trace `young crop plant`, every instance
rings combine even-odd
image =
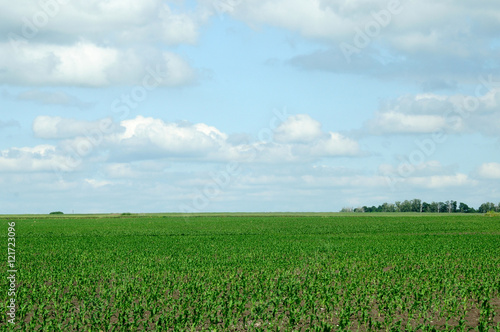
[[[183,216],[171,215],[82,216],[74,217],[16,217],[16,244],[18,264],[15,325],[6,323],[7,281],[1,283],[1,330],[10,331],[276,331],[469,331],[498,331],[500,320],[500,219],[495,216],[453,214],[416,216],[386,215],[284,215],[214,215],[192,216],[188,223]]]

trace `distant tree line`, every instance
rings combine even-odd
[[[493,203],[489,202],[481,204],[478,210],[462,202],[457,203],[457,201],[451,200],[444,202],[436,202],[428,203],[418,199],[412,199],[414,200],[397,201],[394,203],[383,203],[382,205],[369,207],[365,206],[355,208],[347,207],[342,208],[341,212],[357,212],[361,213],[380,212],[407,212],[430,213],[486,213],[491,211],[496,212],[500,212],[500,202],[497,206]]]

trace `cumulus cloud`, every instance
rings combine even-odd
[[[383,77],[396,77],[414,82],[416,80],[429,87],[428,80],[443,79],[447,81],[468,81],[482,71],[489,71],[493,62],[498,67],[497,52],[489,46],[498,38],[493,32],[500,28],[499,20],[500,10],[488,3],[477,6],[468,1],[457,3],[427,0],[418,2],[374,0],[370,1],[300,0],[256,0],[252,1],[237,2],[226,12],[235,18],[245,21],[251,26],[271,25],[297,32],[305,38],[322,42],[323,46],[317,51],[296,56],[290,60],[292,64],[301,68],[353,73]],[[345,52],[347,44],[351,51]]]
[[[452,134],[459,133],[473,133],[478,132],[487,135],[498,135],[500,128],[500,114],[496,111],[500,102],[500,89],[478,85],[477,91],[486,92],[486,94],[468,95],[441,95],[430,93],[415,95],[407,95],[383,104],[380,110],[375,113],[375,117],[365,122],[363,128],[363,132],[371,134],[427,134],[441,131]]]
[[[115,124],[113,124],[111,118],[104,119],[97,121],[87,121],[63,118],[62,117],[44,116],[37,116],[33,123],[33,132],[36,137],[44,139],[62,139],[80,136],[88,136],[100,133],[101,136],[106,135],[118,130],[120,128]]]
[[[130,1],[60,1],[56,0],[37,3],[23,0],[14,3],[5,3],[9,8],[0,12],[0,83],[18,85],[53,86],[81,86],[100,87],[112,85],[141,84],[148,68],[155,68],[161,65],[166,75],[160,85],[165,86],[179,86],[192,83],[196,80],[196,71],[179,55],[166,50],[161,45],[191,44],[196,42],[200,25],[206,21],[205,15],[195,12],[177,11],[160,0]]]
[[[159,30],[164,41],[170,44],[192,43],[193,44],[198,40],[198,34],[199,24],[204,21],[203,17],[185,13],[175,13],[168,6],[164,5],[158,15],[160,19]]]
[[[304,175],[300,177],[300,180],[303,181],[304,185],[311,188],[338,188],[336,189],[345,188],[383,188],[386,186],[386,182],[384,178],[380,176],[371,176],[363,174],[357,175],[337,175],[323,176],[316,174],[311,175]]]
[[[231,209],[235,211],[267,210],[272,211],[335,211],[343,206],[375,204],[419,197],[426,200],[443,200],[444,190],[453,190],[453,200],[474,195],[486,188],[490,191],[489,180],[473,180],[466,174],[443,168],[436,162],[430,162],[426,169],[405,177],[397,191],[392,191],[385,174],[374,174],[360,166],[347,169],[322,165],[314,166],[309,163],[263,163],[239,164],[239,169],[228,178],[226,172],[229,163],[211,163],[209,168],[192,168],[185,162],[171,164],[165,159],[119,162],[108,160],[92,161],[92,167],[79,167],[77,172],[65,173],[76,169],[62,167],[73,160],[65,160],[63,151],[51,145],[30,148],[14,148],[0,152],[0,182],[4,188],[13,188],[27,192],[43,192],[44,196],[57,197],[59,206],[73,207],[75,203],[72,194],[76,189],[83,196],[93,197],[74,207],[80,211],[124,211],[181,211],[187,205],[194,211],[200,207],[199,199],[208,200],[208,205],[202,207],[204,211],[227,210],[227,204],[231,201]],[[201,196],[209,188],[213,191],[214,186],[219,189],[215,195]],[[57,180],[53,169],[63,171],[62,177]],[[467,203],[477,204],[482,202],[466,199]],[[106,199],[110,194],[116,199],[110,201]],[[302,200],[307,195],[315,200]],[[124,207],[123,201],[131,202]],[[218,183],[229,183],[223,187]],[[40,211],[44,212],[45,204]]]
[[[323,132],[321,130],[321,124],[306,114],[292,115],[276,129],[274,135],[275,140],[280,143],[309,143],[323,136]]]
[[[292,115],[276,128],[274,135],[275,140],[278,145],[273,148],[283,150],[282,155],[285,150],[290,155],[292,155],[312,158],[334,156],[352,156],[360,154],[360,149],[357,142],[338,133],[330,132],[323,132],[321,129],[321,124],[306,114],[300,114],[296,115]]]
[[[80,42],[71,46],[40,44],[34,44],[17,52],[7,43],[0,44],[0,61],[2,65],[0,69],[0,82],[14,84],[47,85],[77,85],[100,86],[108,85],[110,81],[106,71],[118,62],[118,50],[108,47],[102,47],[86,42]]]
[[[131,180],[129,179],[137,178],[138,172],[132,169],[132,167],[130,163],[112,163],[104,167],[104,171],[108,179],[109,178],[119,178],[117,179],[124,178]]]
[[[333,34],[338,35],[346,34],[353,25],[346,17],[344,9],[349,12],[349,4],[338,10],[329,6],[325,6],[319,1],[284,0],[274,1],[258,0],[256,1],[247,1],[239,3],[232,8],[231,13],[234,17],[245,21],[251,24],[269,24],[292,30],[298,31],[303,35],[307,37],[331,39]]]
[[[124,129],[123,133],[111,135],[106,139],[110,145],[119,145],[124,154],[148,156],[152,158],[193,158],[217,161],[237,161],[246,162],[250,161],[263,162],[298,162],[304,159],[311,160],[327,157],[359,155],[360,150],[357,142],[338,133],[328,132],[322,132],[320,123],[306,115],[297,115],[290,117],[276,129],[277,140],[270,142],[233,142],[228,134],[222,132],[216,128],[202,123],[195,124],[185,123],[169,123],[159,119],[147,118],[140,116],[133,119],[121,121],[121,125]]]
[[[203,16],[195,12],[179,13],[174,11],[171,7],[160,0],[128,1],[115,0],[107,1],[46,1],[39,4],[26,0],[20,0],[10,4],[0,14],[0,29],[3,33],[1,37],[11,40],[29,40],[36,36],[42,39],[67,43],[78,37],[98,43],[112,43],[118,45],[125,43],[140,43],[146,41],[163,42],[169,44],[193,43],[197,40],[199,26],[204,22]]]
[[[492,163],[485,163],[480,166],[478,170],[478,172],[479,176],[485,179],[500,179],[500,163],[490,162]]]
[[[195,9],[188,9],[181,5],[165,4],[162,0],[130,1],[73,1],[57,6],[36,5],[28,0],[6,3],[6,9],[0,13],[0,31],[4,44],[14,44],[16,48],[26,48],[37,57],[21,56],[25,64],[31,60],[46,62],[38,74],[44,74],[58,59],[66,66],[58,55],[72,53],[58,48],[84,41],[99,48],[85,51],[91,56],[99,52],[103,56],[122,58],[124,52],[123,45],[152,45],[159,42],[169,45],[197,43],[200,28],[212,16],[227,14],[254,27],[270,25],[296,32],[305,38],[321,42],[323,46],[314,52],[295,56],[290,63],[303,68],[324,70],[416,80],[427,90],[443,88],[442,82],[462,82],[482,71],[489,71],[497,65],[497,51],[490,46],[497,39],[499,9],[489,3],[482,3],[480,7],[465,0],[459,3],[426,0],[417,2],[376,0],[341,1],[331,0],[272,0],[232,1],[208,0],[198,1]],[[35,36],[39,44],[55,49],[55,57],[47,57],[31,39]],[[356,50],[348,62],[340,45],[349,44]],[[106,84],[106,77],[100,74],[90,86]],[[93,73],[101,73],[98,67],[106,65],[97,63]],[[83,84],[78,80],[59,84]],[[42,16],[46,17],[43,24],[36,24]],[[445,87],[453,87],[456,83],[446,83]],[[120,50],[120,55],[113,54],[113,50]],[[17,79],[22,82],[27,79],[22,76]],[[11,74],[9,83],[15,78]],[[89,85],[86,79],[84,85]]]
[[[39,145],[34,147],[12,148],[6,150],[0,151],[0,172],[40,172],[53,171],[57,167],[63,165],[69,165],[68,158],[57,153],[56,147],[51,145]],[[66,170],[67,167],[62,167]]]
[[[471,190],[479,184],[477,180],[471,179],[469,175],[441,167],[439,169],[433,168],[427,168],[425,172],[420,171],[402,179],[397,191],[391,185],[388,181],[387,175],[370,173],[360,168],[352,168],[347,171],[335,168],[315,167],[311,165],[301,165],[297,167],[281,167],[280,172],[275,172],[272,165],[267,164],[263,167],[248,166],[253,171],[242,175],[238,179],[238,184],[245,188],[263,188],[257,191],[260,194],[267,189],[275,190],[279,188],[284,188],[288,191],[296,190],[303,193],[308,192],[312,195],[318,195],[318,191],[324,191],[323,194],[327,196],[335,192],[344,192],[345,197],[341,200],[357,197],[372,196],[361,201],[366,204],[366,200],[374,201],[373,196],[382,195],[390,195],[394,198],[384,198],[388,201],[400,200],[402,195],[407,191],[413,194],[420,192],[430,193],[436,190],[451,188],[457,192]]]
[[[416,187],[432,189],[437,189],[455,187],[470,187],[478,184],[478,182],[469,178],[466,174],[458,173],[453,175],[441,175],[426,177],[411,177],[405,180],[405,183]]]
[[[180,86],[192,83],[197,79],[198,74],[196,70],[191,67],[189,63],[178,55],[174,53],[170,52],[163,52],[162,58],[166,71],[162,80],[161,85],[172,86]]]
[[[360,154],[360,148],[358,143],[352,139],[344,136],[342,134],[330,132],[326,138],[318,141],[311,147],[311,151],[312,155],[319,156],[355,156]]]
[[[94,188],[98,188],[113,184],[112,183],[112,182],[104,180],[88,179],[83,180],[89,185]]]
[[[398,177],[407,177],[410,175],[417,177],[434,176],[440,176],[452,174],[456,172],[456,167],[452,166],[446,166],[446,167],[436,160],[428,160],[416,165],[411,164],[409,168],[410,163],[402,162],[397,166],[391,164],[385,163],[378,165],[378,174],[383,176]]]
[[[221,132],[214,127],[203,124],[189,124],[167,123],[160,119],[148,118],[139,116],[134,119],[121,121],[121,126],[125,128],[124,132],[110,137],[110,141],[114,144],[121,146],[123,151],[130,153],[141,153],[148,150],[151,156],[157,154],[156,157],[175,156],[206,156],[219,152],[222,148],[226,146],[227,135]]]
[[[393,112],[378,113],[375,118],[368,125],[369,130],[372,132],[405,134],[422,133],[432,133],[442,129],[447,125],[444,117],[428,115],[410,115]]]
[[[159,85],[176,86],[188,84],[194,80],[196,76],[195,70],[184,60],[174,53],[168,52],[157,53],[152,64],[147,63],[151,60],[132,50],[123,50],[111,47],[97,45],[87,41],[81,41],[71,45],[43,44],[33,44],[27,47],[16,50],[6,43],[0,43],[0,82],[21,85],[29,85],[84,86],[99,87],[114,84],[142,84],[144,78],[148,73],[148,69],[161,68]]]
[[[57,143],[49,149],[50,155],[65,163],[61,168],[65,171],[75,170],[88,163],[95,162],[113,165],[115,173],[130,174],[131,170],[123,165],[127,162],[141,162],[149,160],[157,160],[189,162],[209,161],[213,162],[272,163],[301,163],[333,157],[346,156],[360,156],[359,143],[339,133],[320,131],[321,124],[307,115],[290,116],[277,128],[281,140],[268,142],[260,141],[233,141],[229,135],[212,126],[203,123],[169,122],[157,118],[138,116],[136,118],[114,122],[109,118],[93,121],[89,121],[50,116],[37,116],[33,123],[33,134],[40,139],[53,140]],[[303,133],[300,124],[305,124]]]
[[[396,166],[385,163],[379,165],[377,174],[381,177],[385,179],[386,187],[393,191],[408,190],[411,188],[422,189],[440,189],[458,187],[464,188],[476,186],[479,182],[468,175],[458,171],[457,165],[444,165],[436,160],[428,160],[418,164],[414,164],[408,161],[402,161]]]

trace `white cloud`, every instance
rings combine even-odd
[[[197,74],[195,70],[188,64],[188,62],[175,53],[169,52],[164,52],[162,56],[164,63],[166,67],[166,73],[161,85],[172,86],[180,86],[194,82],[197,78]]]
[[[378,168],[378,174],[385,176],[398,177],[407,177],[409,172],[413,177],[422,177],[440,175],[447,175],[455,171],[455,166],[443,166],[439,161],[435,160],[429,160],[416,165],[411,164],[406,161],[401,163],[396,167],[390,164],[380,164]]]
[[[0,157],[0,180],[6,196],[13,197],[17,191],[26,199],[33,200],[34,204],[29,206],[29,211],[14,200],[3,201],[2,210],[6,212],[46,212],[48,201],[58,201],[52,209],[80,212],[150,212],[181,211],[186,205],[195,211],[203,203],[203,211],[320,211],[338,211],[342,206],[374,205],[406,199],[420,198],[426,201],[454,199],[478,206],[482,201],[472,198],[486,190],[493,200],[499,197],[490,181],[484,180],[473,181],[463,173],[438,170],[425,176],[420,173],[407,177],[398,191],[392,191],[383,174],[373,174],[362,167],[344,170],[333,167],[315,167],[310,164],[266,163],[240,164],[238,173],[226,178],[221,172],[227,170],[227,164],[214,163],[193,169],[186,163],[173,163],[173,167],[166,169],[166,160],[154,160],[143,162],[108,163],[103,161],[93,164],[91,168],[81,168],[78,172],[64,173],[58,181],[55,173],[28,168],[32,166],[21,159],[15,167],[24,165],[25,169],[18,172],[10,170],[7,175]],[[48,158],[51,153],[59,153],[55,147],[41,147],[22,149],[34,159],[37,153]],[[74,200],[76,189],[79,199]],[[210,188],[208,197],[203,195]],[[11,154],[10,159],[17,158]]]
[[[161,0],[153,0],[133,1],[129,0],[91,1],[67,1],[62,5],[57,5],[58,0],[48,2],[54,6],[41,6],[34,2],[26,0],[20,0],[13,3],[5,3],[5,9],[0,14],[0,30],[5,31],[5,35],[14,33],[19,37],[27,39],[35,38],[43,30],[47,39],[66,41],[82,38],[98,43],[110,43],[114,44],[131,43],[138,43],[146,41],[161,42],[172,44],[192,43],[196,41],[199,27],[205,20],[196,13],[176,13]],[[42,21],[39,17],[47,17],[48,19]]]
[[[164,41],[170,44],[190,43],[194,44],[198,38],[199,20],[191,15],[185,13],[175,14],[168,6],[164,5],[158,16],[161,20],[159,29]]]
[[[97,121],[85,121],[72,119],[68,119],[60,117],[44,116],[37,116],[33,123],[33,132],[36,137],[44,139],[61,139],[82,136],[92,136],[99,133],[102,136],[106,135],[118,130],[117,126],[113,124],[111,118],[104,119]]]
[[[384,178],[380,176],[356,175],[349,175],[351,176],[341,175],[336,176],[334,175],[327,176],[323,176],[316,174],[311,175],[306,175],[299,177],[304,183],[307,187],[318,188],[364,188],[383,188],[386,186],[386,182]]]
[[[305,114],[299,114],[297,115],[292,115],[276,128],[274,135],[275,140],[280,143],[309,143],[323,136],[320,123],[309,116]]]
[[[432,133],[445,128],[447,124],[445,118],[443,117],[431,115],[410,115],[389,111],[391,112],[378,113],[375,118],[368,123],[368,129],[373,133],[393,133],[402,134],[425,133]]]
[[[500,16],[500,9],[490,4],[474,5],[465,1],[457,4],[443,1],[435,1],[427,0],[418,2],[377,0],[362,0],[348,1],[326,0],[254,0],[236,2],[226,12],[253,25],[258,24],[267,24],[280,27],[299,32],[305,37],[327,39],[337,42],[354,35],[356,26],[363,29],[368,22],[377,21],[374,16],[382,11],[389,14],[388,21],[380,38],[391,40],[405,36],[409,39],[400,45],[404,48],[417,49],[417,46],[429,45],[444,51],[446,46],[441,42],[452,43],[462,36],[464,38],[470,37],[470,31],[475,21],[485,26],[485,22],[494,26],[499,26],[493,19]],[[216,9],[217,0],[207,1]],[[470,21],[464,22],[463,17],[468,17]],[[443,28],[436,29],[437,25]],[[430,48],[430,52],[436,52]],[[455,51],[450,49],[448,53]]]
[[[367,75],[385,78],[389,77],[412,82],[421,81],[423,85],[429,80],[440,78],[447,81],[470,82],[479,72],[489,71],[499,65],[496,50],[490,46],[498,40],[494,32],[500,28],[500,9],[489,2],[474,5],[466,1],[456,2],[428,0],[414,2],[410,1],[364,0],[348,1],[326,0],[254,0],[252,1],[238,1],[225,12],[253,27],[270,25],[295,32],[307,39],[322,42],[317,51],[293,57],[291,63],[301,68]],[[355,50],[349,60],[344,55],[341,45],[349,45]],[[207,1],[214,6],[219,0]]]
[[[258,0],[254,1],[242,1],[232,8],[231,12],[234,17],[241,19],[251,24],[269,24],[292,30],[298,31],[306,37],[321,38],[332,38],[332,35],[346,34],[352,26],[342,9],[347,9],[348,5],[344,7],[339,11],[324,5],[318,0],[311,1],[295,0],[283,0],[275,1]]]
[[[130,153],[135,153],[149,149],[151,153],[163,153],[163,156],[168,156],[169,154],[190,156],[191,155],[208,155],[215,153],[226,145],[227,135],[221,132],[214,127],[203,124],[189,124],[165,123],[162,119],[147,118],[139,116],[134,119],[121,121],[121,126],[125,128],[124,133],[115,135],[112,139],[114,144],[120,145],[124,150]]]
[[[98,188],[113,184],[111,183],[113,182],[108,181],[92,179],[86,179],[83,181],[89,185],[94,188]]]
[[[165,86],[179,86],[191,83],[196,79],[197,73],[181,56],[166,50],[163,45],[194,44],[197,40],[200,26],[206,22],[206,15],[195,11],[175,10],[161,0],[127,1],[114,0],[106,1],[61,1],[57,0],[37,2],[22,0],[13,3],[4,3],[5,10],[0,11],[0,84],[51,86],[82,86],[99,87],[115,85],[141,84],[148,68],[162,67],[166,75],[160,85]]]
[[[130,164],[128,163],[113,163],[104,167],[104,171],[107,177],[110,178],[125,178],[130,180],[137,177],[137,172],[133,170]]]
[[[427,134],[441,131],[452,134],[461,133],[471,133],[478,132],[487,135],[498,135],[500,128],[500,113],[496,111],[500,103],[500,89],[488,83],[477,85],[477,95],[442,95],[429,93],[410,96],[404,96],[382,105],[380,110],[376,113],[374,118],[365,122],[363,129],[364,133],[377,134]]]
[[[267,142],[232,143],[229,135],[212,126],[202,123],[173,123],[154,118],[140,116],[114,124],[111,119],[88,121],[49,116],[38,116],[33,123],[33,132],[38,139],[50,139],[56,143],[32,147],[12,148],[0,151],[0,172],[29,173],[51,172],[58,177],[70,176],[85,180],[85,184],[95,188],[103,188],[109,184],[106,179],[117,179],[127,182],[164,176],[172,171],[171,165],[188,165],[195,170],[203,162],[210,162],[214,165],[235,162],[246,167],[257,165],[278,165],[291,164],[302,165],[311,161],[340,156],[359,156],[358,143],[338,133],[317,132],[318,136],[314,141],[300,139],[300,143],[291,142],[287,143]],[[319,123],[307,116],[293,117],[289,123],[301,118],[310,124],[314,124],[313,128],[320,127]],[[107,178],[96,180],[89,172],[92,168]],[[183,174],[188,171],[182,166],[178,174]]]
[[[58,165],[60,170],[67,170],[70,163],[68,158],[57,153],[55,146],[47,145],[40,145],[33,147],[13,148],[1,151],[0,152],[0,172],[39,172],[54,171]]]
[[[112,157],[115,153],[122,158],[156,159],[161,158],[173,158],[179,160],[200,160],[280,163],[285,162],[298,162],[326,157],[347,156],[357,156],[361,152],[357,142],[338,133],[327,133],[320,130],[321,124],[306,115],[292,116],[276,129],[280,139],[275,142],[264,142],[232,143],[228,134],[224,133],[212,126],[202,123],[195,124],[185,123],[169,123],[159,119],[139,116],[133,119],[121,121],[120,125],[123,129],[123,133],[116,133],[105,136],[104,145],[111,150]],[[80,142],[75,140],[67,143],[75,149]]]
[[[0,82],[21,85],[59,85],[100,87],[115,84],[143,84],[144,77],[149,74],[148,69],[153,70],[157,67],[162,68],[161,79],[158,85],[175,86],[187,84],[193,81],[196,77],[196,73],[185,60],[172,52],[164,52],[154,56],[153,66],[149,64],[152,58],[146,58],[135,51],[125,50],[104,46],[99,46],[90,42],[81,41],[71,45],[43,44],[31,44],[16,51],[7,43],[0,43]]]
[[[17,52],[7,43],[0,44],[1,53],[0,58],[2,65],[0,72],[0,82],[6,83],[40,85],[44,84],[55,85],[79,85],[100,86],[110,84],[106,72],[118,59],[118,50],[106,47],[100,47],[87,42],[80,42],[72,46],[37,44],[33,45],[29,48],[22,48]]]
[[[359,146],[357,142],[338,133],[330,132],[323,132],[321,129],[321,124],[306,114],[300,114],[296,115],[292,115],[277,127],[274,133],[274,138],[276,142],[272,148],[272,154],[288,160],[298,158],[315,158],[339,156],[354,156],[360,153]]]
[[[360,154],[360,148],[357,142],[338,133],[330,132],[327,138],[321,139],[314,144],[310,147],[312,155],[320,157],[325,156],[355,156]]]
[[[481,177],[485,179],[500,179],[500,163],[490,162],[492,163],[485,163],[480,166],[478,172],[480,177]]]
[[[433,189],[437,189],[455,187],[470,187],[476,185],[477,181],[471,179],[465,174],[458,173],[453,175],[441,175],[426,177],[411,177],[405,180],[406,185],[411,185],[417,187]]]
[[[169,45],[197,43],[201,28],[211,16],[227,14],[252,26],[271,25],[297,32],[305,38],[322,41],[328,50],[338,52],[335,56],[327,52],[314,53],[295,58],[292,63],[308,68],[386,76],[393,75],[412,79],[433,80],[428,76],[443,76],[446,81],[453,81],[474,76],[482,69],[491,70],[491,62],[495,62],[495,52],[490,46],[495,40],[499,25],[500,9],[489,3],[482,3],[480,7],[467,2],[453,3],[427,0],[418,2],[377,0],[338,1],[334,0],[266,0],[234,1],[208,0],[198,1],[195,10],[181,4],[166,5],[162,0],[129,1],[73,1],[50,9],[28,0],[21,0],[14,3],[4,1],[6,9],[0,13],[0,30],[2,37],[13,33],[28,42],[25,46],[32,53],[38,52],[34,36],[43,35],[38,42],[53,48],[57,45],[62,47],[81,41],[103,48],[107,47],[123,51],[123,45],[134,46],[152,45],[159,42]],[[348,66],[338,46],[342,43],[352,43],[360,31],[364,31],[369,23],[379,24],[380,32],[375,34],[356,60],[354,66]],[[36,14],[46,15],[48,21],[40,26],[33,23]],[[103,85],[107,78],[97,76],[93,85]],[[389,13],[386,23],[377,13]],[[26,29],[23,17],[34,27]],[[23,34],[23,29],[34,33]],[[84,85],[89,85],[88,80],[84,80]]]
[[[395,190],[388,182],[387,176],[380,174],[372,174],[360,168],[350,169],[349,174],[335,169],[329,172],[313,167],[309,164],[297,167],[281,166],[277,173],[273,165],[267,164],[261,168],[253,165],[245,166],[252,171],[242,174],[237,181],[238,185],[248,190],[253,187],[259,193],[263,192],[260,189],[295,191],[295,190],[310,191],[312,195],[319,195],[319,191],[328,196],[344,190],[351,193],[340,199],[344,200],[356,197],[375,197],[381,195],[394,197],[390,199],[386,198],[389,202],[413,197],[405,197],[408,193],[424,198],[436,190],[445,190],[449,188],[462,194],[476,188],[479,182],[462,173],[442,169],[434,170],[428,169],[426,176],[420,171],[410,176],[400,179],[401,185]],[[373,198],[360,200],[364,204],[374,204]],[[417,193],[427,193],[421,196]]]
[[[64,171],[79,169],[82,166],[94,163],[115,164],[108,170],[110,174],[133,174],[132,169],[125,167],[123,163],[151,160],[166,160],[191,163],[202,161],[218,162],[265,163],[302,163],[325,158],[344,156],[360,156],[359,143],[336,132],[321,132],[319,123],[306,115],[292,116],[279,131],[283,138],[281,142],[232,142],[229,135],[212,126],[202,123],[195,124],[166,122],[160,119],[140,116],[117,123],[108,118],[95,121],[86,121],[50,116],[38,116],[33,123],[33,131],[36,138],[58,140],[54,155],[62,158]],[[301,133],[297,121],[306,124],[306,133]]]
[[[395,192],[404,190],[409,191],[423,189],[433,189],[437,190],[456,187],[463,188],[470,188],[476,186],[479,182],[467,175],[458,171],[457,165],[442,165],[438,160],[429,160],[416,165],[411,164],[407,161],[403,162],[396,166],[384,163],[379,165],[378,170],[378,176],[385,178],[386,186]]]

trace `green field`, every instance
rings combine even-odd
[[[4,277],[1,284],[1,330],[52,331],[129,331],[146,330],[169,331],[328,331],[334,330],[387,331],[410,331],[457,330],[500,331],[500,217],[479,215],[337,214],[207,214],[194,216],[168,215],[0,216],[5,255],[2,268],[7,277],[7,244],[8,222],[15,222],[17,283],[16,302],[16,324],[7,324],[8,280]]]

